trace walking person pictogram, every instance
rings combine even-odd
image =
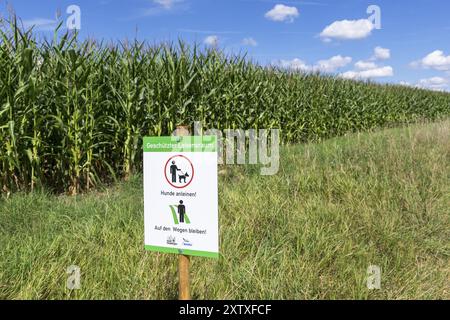
[[[178,168],[175,162],[176,161],[172,161],[172,165],[170,167],[170,173],[172,177],[172,183],[176,183],[177,181],[177,172],[182,170]]]
[[[180,200],[178,207],[179,221],[180,223],[184,223],[186,211],[186,209],[185,205],[184,205],[182,200]]]

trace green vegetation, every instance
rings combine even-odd
[[[220,180],[221,256],[218,261],[199,258],[192,258],[192,291],[194,299],[268,299],[381,298],[398,299],[425,298],[450,299],[449,237],[450,177],[450,122],[439,123],[336,138],[322,143],[283,147],[280,174],[269,177],[260,176],[257,167],[224,167]],[[40,192],[15,194],[0,201],[0,298],[81,299],[164,299],[177,297],[177,257],[172,255],[145,252],[143,241],[143,202],[141,177],[135,176],[115,187],[73,197],[49,195]],[[70,292],[66,288],[66,268],[71,265],[80,265],[82,273],[82,290]],[[366,270],[371,264],[382,267],[382,290],[369,291],[366,287]]]
[[[99,184],[129,176],[141,170],[142,158],[142,137],[146,135],[158,136],[171,134],[177,124],[191,124],[195,121],[202,121],[205,127],[221,129],[281,128],[283,142],[315,141],[358,131],[447,117],[450,113],[450,95],[405,87],[356,82],[315,74],[302,74],[258,66],[243,57],[227,56],[215,50],[200,50],[196,47],[190,48],[184,44],[148,46],[144,43],[134,42],[107,45],[90,41],[78,42],[75,35],[55,35],[54,40],[37,42],[30,31],[20,31],[14,22],[8,27],[2,26],[0,34],[0,189],[6,193],[19,190],[32,190],[43,187],[59,192],[66,191],[75,194]]]

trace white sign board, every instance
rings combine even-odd
[[[218,213],[217,148],[217,138],[213,136],[204,136],[202,137],[150,137],[144,138],[144,199],[145,221],[145,248],[151,251],[216,258],[219,256]]]

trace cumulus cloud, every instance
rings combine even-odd
[[[274,8],[269,11],[265,14],[265,17],[270,20],[278,22],[292,22],[299,16],[299,12],[297,8],[296,7],[292,7],[286,6],[282,4],[277,4]]]
[[[397,84],[404,86],[411,86],[411,83],[406,81],[401,81]]]
[[[333,72],[340,68],[342,68],[346,66],[352,62],[352,58],[350,57],[344,57],[340,55],[338,55],[326,60],[322,60],[318,61],[316,65],[312,68],[315,70],[323,72]]]
[[[207,36],[204,40],[204,44],[208,45],[209,46],[214,46],[214,47],[218,46],[219,42],[219,40],[218,36],[214,35],[209,35],[211,36]]]
[[[390,59],[391,55],[390,49],[379,47],[381,46],[379,46],[374,49],[374,56],[373,58],[377,60],[385,60]]]
[[[413,62],[411,65],[415,67],[420,67],[428,69],[433,69],[441,71],[449,71],[450,69],[450,55],[446,56],[442,50],[436,50],[434,51],[423,58],[421,60]]]
[[[392,67],[390,66],[386,66],[382,67],[378,67],[373,69],[364,70],[360,71],[349,71],[341,74],[342,77],[348,79],[368,79],[386,77],[390,77],[394,75],[394,71]]]
[[[242,40],[242,44],[245,46],[249,46],[254,47],[258,46],[258,45],[257,41],[250,37],[249,38],[245,38]]]
[[[440,91],[448,89],[449,85],[449,80],[441,77],[431,77],[433,78],[428,78],[419,80],[417,86],[421,88],[429,89],[433,90]]]
[[[355,63],[355,68],[358,70],[366,70],[375,69],[378,67],[377,64],[371,61],[362,61],[362,60]]]
[[[339,55],[332,57],[328,59],[320,60],[315,64],[311,65],[308,64],[303,60],[296,58],[292,60],[282,60],[277,64],[283,68],[288,69],[299,71],[310,72],[319,72],[330,73],[335,71],[346,66],[351,63],[352,59],[351,57],[346,57]]]
[[[296,58],[292,60],[282,60],[277,64],[283,68],[288,69],[299,71],[311,71],[311,67],[310,66],[306,64],[306,62],[300,59]]]
[[[415,88],[419,88],[424,89],[436,91],[450,91],[450,79],[448,79],[441,77],[437,76],[435,77],[420,79],[416,84],[404,81],[401,81],[397,84],[401,85]]]
[[[390,66],[381,66],[376,63],[376,61],[381,60],[386,60],[390,58],[390,50],[385,48],[379,47],[374,48],[374,55],[370,59],[357,61],[354,66],[354,70],[348,71],[340,75],[343,77],[349,79],[365,79],[385,77],[390,77],[394,75],[394,69]]]
[[[372,31],[374,27],[373,23],[367,19],[361,19],[359,20],[348,20],[336,21],[327,27],[320,33],[320,37],[325,41],[331,41],[331,39],[350,40],[356,40],[365,38],[371,35]]]

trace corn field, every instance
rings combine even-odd
[[[450,114],[450,94],[397,86],[358,82],[317,74],[305,74],[261,66],[242,56],[226,55],[217,50],[189,46],[184,43],[152,45],[137,41],[106,44],[90,40],[78,41],[76,34],[60,34],[57,30],[53,39],[37,41],[32,30],[23,30],[14,21],[0,29],[0,186],[4,192],[42,188],[75,194],[92,188],[99,184],[129,177],[134,172],[141,170],[142,154],[142,136],[168,135],[180,124],[190,124],[200,120],[205,128],[240,128],[245,129],[280,128],[285,144],[323,139],[352,132],[425,120],[444,118]]]

